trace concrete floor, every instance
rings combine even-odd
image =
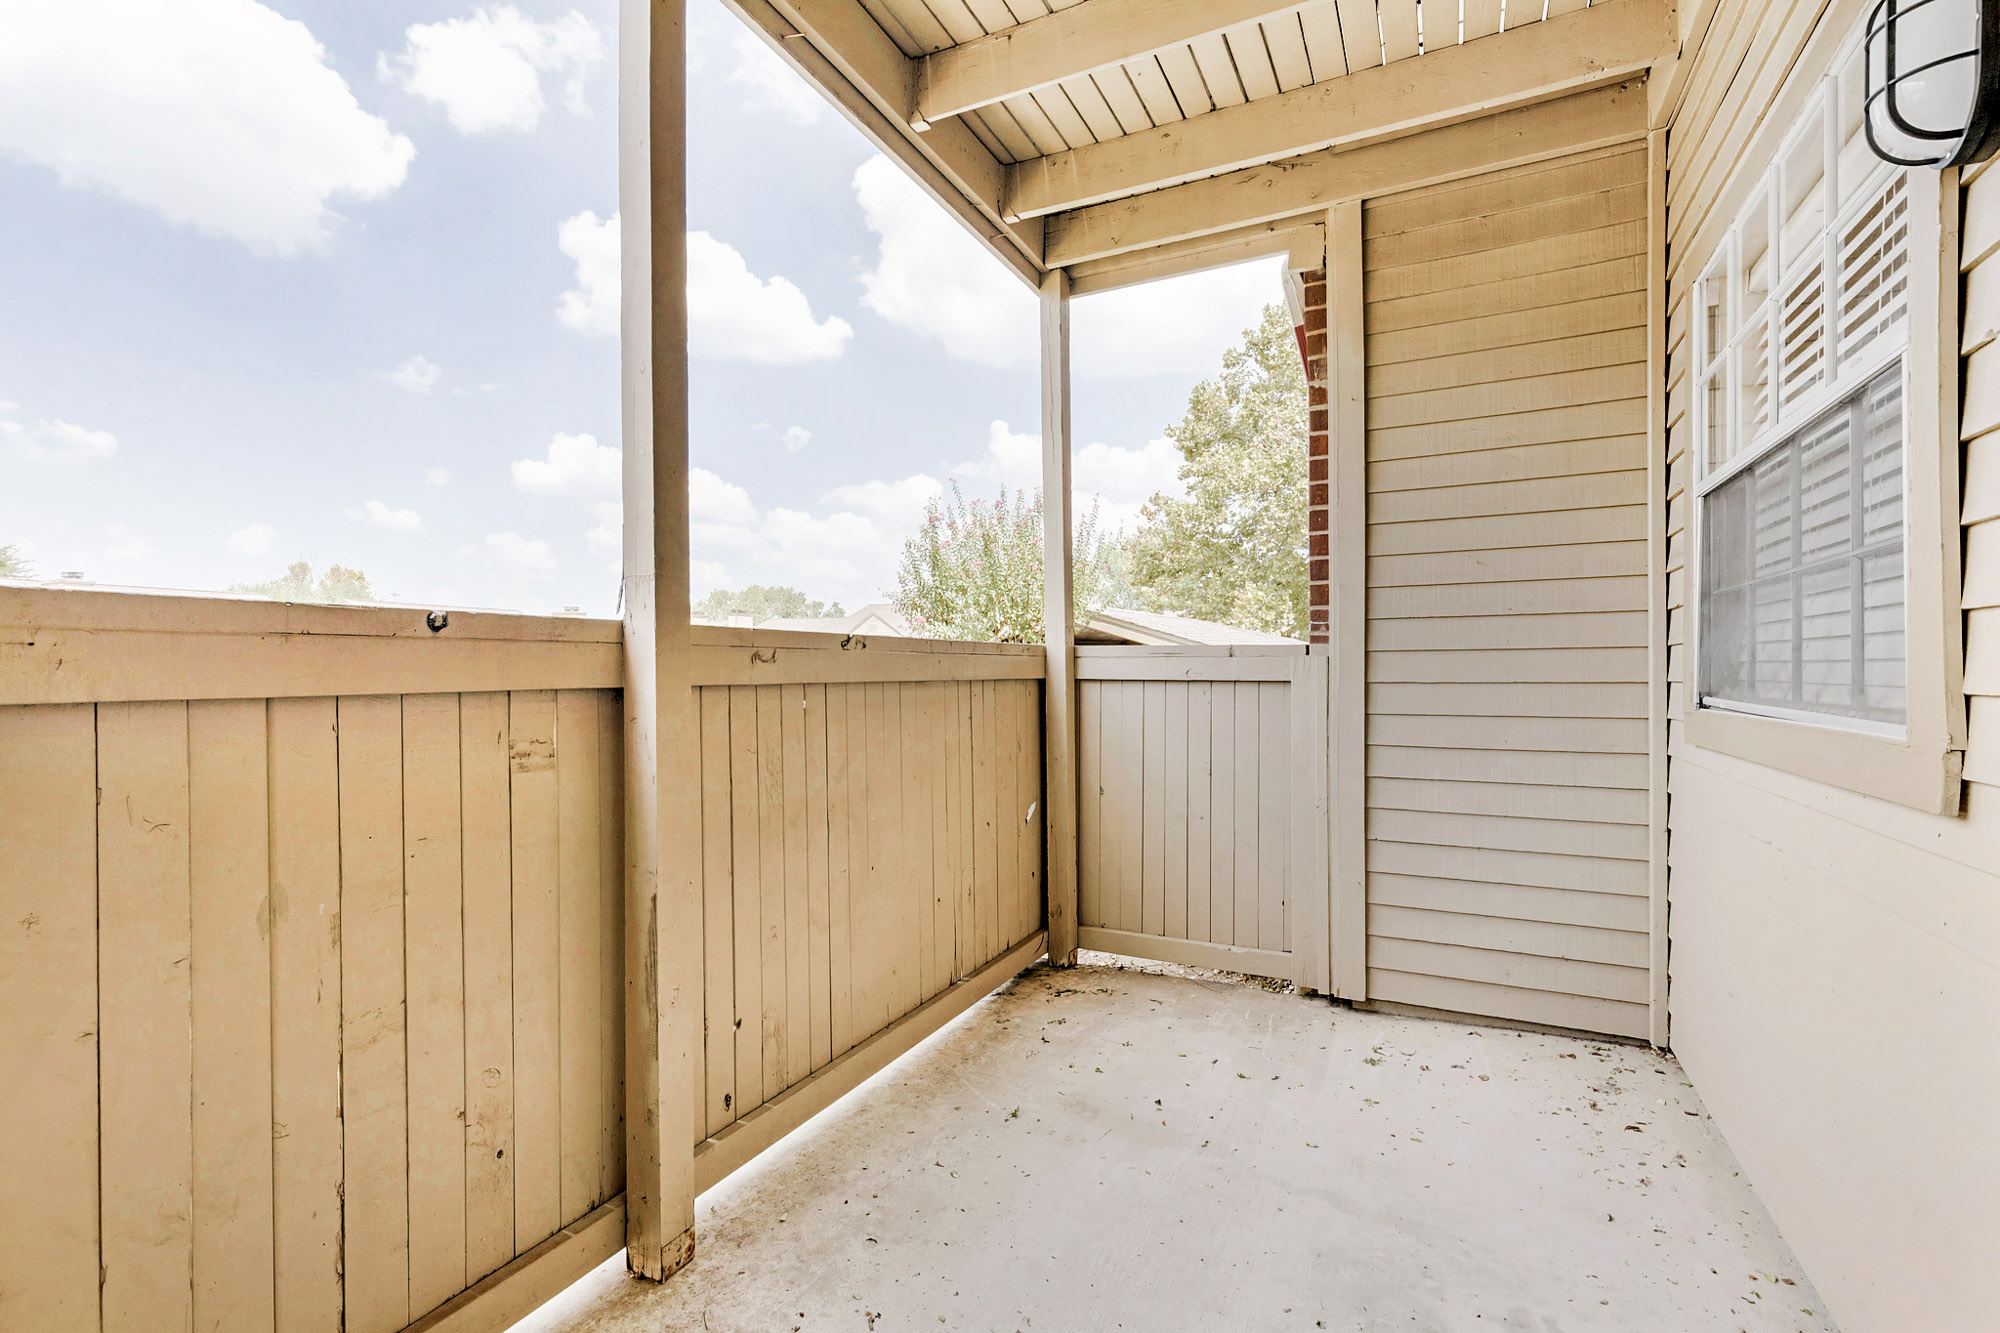
[[[1453,1330],[1620,1331],[1831,1330],[1815,1293],[1749,1188],[1677,1064],[1642,1048],[1348,1010],[1326,1001],[1160,971],[1088,967],[1028,973],[700,1202],[695,1261],[664,1287],[626,1279],[621,1259],[598,1270],[520,1327],[520,1333],[829,1330]]]

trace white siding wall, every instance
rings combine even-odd
[[[1630,1035],[1647,1032],[1645,364],[1646,155],[1638,144],[1371,201],[1364,210],[1368,508],[1368,988],[1371,998]]]
[[[1991,1123],[2000,1099],[2000,789],[1977,784],[2000,781],[2000,704],[1985,696],[2000,694],[2000,642],[1980,609],[1970,616],[1966,688],[1975,694],[1963,816],[1933,817],[1693,747],[1685,737],[1688,488],[1688,290],[1704,257],[1694,245],[1750,133],[1803,45],[1822,6],[1726,0],[1718,10],[1669,140],[1669,586],[1671,607],[1670,854],[1671,1041],[1757,1190],[1847,1333],[1990,1329],[1991,1305],[1966,1275],[1985,1269],[2000,1222],[2000,1150]],[[2000,367],[1989,342],[2000,319],[2000,258],[1972,266],[1965,286],[1967,606],[2000,607],[2000,410]],[[1984,261],[2000,238],[2000,172],[1985,173],[1966,189],[1966,261]],[[1843,26],[1858,9],[1835,4],[1830,11]]]

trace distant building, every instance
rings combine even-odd
[[[1090,613],[1077,627],[1075,638],[1080,644],[1197,645],[1303,644],[1300,640],[1279,634],[1175,615],[1124,608],[1108,608]]]

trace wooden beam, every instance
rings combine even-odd
[[[938,202],[961,219],[983,244],[1026,281],[1038,285],[1041,272],[1042,236],[1039,222],[1003,222],[999,209],[1005,170],[965,124],[952,119],[919,135],[909,123],[917,75],[917,62],[905,57],[857,0],[724,0],[771,48],[807,81],[820,89],[879,150],[901,162]]]
[[[1366,1000],[1366,719],[1367,476],[1362,207],[1358,200],[1338,204],[1326,214],[1327,240],[1329,457],[1331,520],[1329,793],[1331,994],[1350,1000]]]
[[[1045,679],[1044,802],[1048,951],[1053,964],[1066,967],[1074,961],[1078,927],[1077,762],[1077,699],[1071,516],[1071,389],[1069,276],[1059,269],[1051,271],[1042,282],[1040,307],[1046,674]]]
[[[1644,86],[1628,83],[1488,116],[1388,142],[1346,150],[1332,149],[1059,215],[1048,220],[1047,263],[1065,266],[1327,208],[1336,203],[1368,198],[1641,138],[1646,132]]]
[[[626,644],[623,700],[626,716],[625,1070],[627,1161],[627,1267],[638,1275],[661,1281],[692,1257],[695,1189],[693,1082],[702,1021],[701,932],[694,868],[700,864],[695,766],[681,760],[697,748],[690,645],[685,168],[686,116],[685,0],[622,0],[620,24],[620,178],[622,299],[623,595]]]
[[[1668,313],[1666,240],[1667,130],[1655,129],[1648,133],[1647,282],[1647,385],[1648,701],[1648,977],[1649,1041],[1662,1050],[1670,1046],[1668,991],[1668,803],[1668,699],[1669,611],[1668,605],[1667,326]]]
[[[934,53],[919,61],[912,124],[930,129],[949,116],[957,115],[1165,48],[1221,32],[1232,26],[1295,12],[1302,6],[1265,0],[1088,0],[1076,5]]]
[[[1318,217],[1307,220],[1291,219],[1265,223],[1152,249],[1079,264],[1063,271],[1069,272],[1072,296],[1112,290],[1230,264],[1277,255],[1298,256],[1301,252],[1323,253],[1324,240]],[[1294,262],[1292,268],[1318,267],[1317,256],[1310,264]]]
[[[1671,48],[1670,22],[1660,0],[1612,0],[1558,18],[1250,102],[1149,130],[1016,164],[1006,169],[1004,215],[1018,219],[1063,211],[1344,144],[1349,144],[1555,97],[1636,73]],[[1079,13],[1104,0],[1090,0],[1055,17]]]

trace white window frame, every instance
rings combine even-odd
[[[1728,376],[1722,397],[1732,441],[1741,423],[1738,369],[1746,332],[1760,312],[1743,311],[1742,234],[1750,201],[1760,201],[1770,249],[1763,318],[1780,317],[1788,280],[1804,272],[1779,250],[1785,162],[1809,133],[1823,135],[1823,247],[1836,247],[1843,221],[1899,169],[1874,161],[1861,188],[1842,200],[1837,73],[1860,39],[1857,24],[1846,31],[1816,33],[1709,215],[1715,219],[1689,249],[1703,260],[1685,294],[1690,355],[1687,451],[1693,455],[1688,518],[1688,739],[1692,744],[1918,808],[1948,813],[1957,811],[1964,733],[1958,539],[1957,171],[1913,170],[1904,177],[1908,215],[1906,312],[1902,334],[1883,337],[1849,368],[1839,366],[1837,255],[1822,254],[1821,380],[1788,408],[1783,404],[1782,339],[1769,334],[1765,426],[1719,464],[1711,460],[1708,382],[1717,367]],[[1902,363],[1906,718],[1901,728],[1854,718],[1704,697],[1701,637],[1705,610],[1704,499],[1900,357]],[[1707,284],[1718,272],[1728,275],[1727,345],[1716,356],[1707,345]],[[1806,118],[1817,103],[1818,123]]]

